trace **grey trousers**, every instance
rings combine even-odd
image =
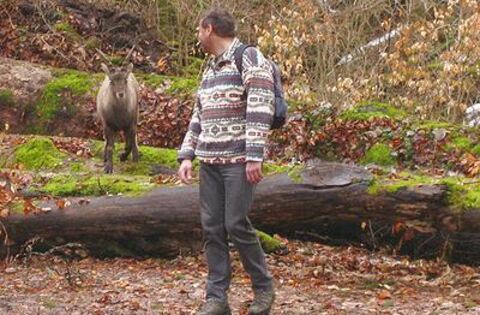
[[[227,233],[239,253],[244,269],[250,276],[253,291],[272,289],[272,275],[268,272],[265,260],[265,255],[255,231],[247,215],[252,205],[255,185],[248,183],[246,176],[246,167],[245,163],[224,165],[216,165],[201,163],[200,168],[200,200],[201,220],[203,231],[208,268],[208,274],[206,288],[206,298],[215,298],[223,301],[227,301],[227,291],[230,285],[231,273],[229,250],[227,240]]]

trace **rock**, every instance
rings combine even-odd
[[[9,90],[13,93],[14,101],[26,104],[29,103],[34,103],[34,99],[37,98],[42,91],[44,87],[52,78],[51,72],[44,67],[40,65],[27,62],[4,58],[0,57],[0,86],[5,90]]]
[[[480,123],[480,103],[476,103],[466,109],[465,114],[465,122],[467,126],[472,127],[478,126]]]
[[[446,138],[447,133],[446,129],[442,128],[435,128],[432,132],[434,136],[436,141],[441,141]]]

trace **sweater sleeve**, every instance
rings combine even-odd
[[[270,64],[256,47],[250,47],[245,50],[242,61],[243,65],[243,71],[242,76],[247,96],[246,121],[246,161],[254,161],[259,162],[263,161],[264,155],[264,150],[267,138],[273,118],[274,112],[274,83]]]
[[[180,149],[177,153],[177,160],[180,164],[183,159],[193,160],[195,157],[195,150],[198,142],[198,138],[200,134],[201,130],[199,109],[200,107],[200,101],[198,97],[197,98],[193,110],[192,117],[190,121],[188,129],[186,134],[184,138]]]

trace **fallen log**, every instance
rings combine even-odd
[[[368,190],[372,175],[362,168],[334,163],[313,163],[297,174],[279,174],[264,179],[256,189],[254,206],[249,216],[255,227],[265,232],[296,237],[316,235],[327,240],[355,242],[373,248],[389,244],[400,252],[412,253],[420,257],[429,257],[449,254],[453,260],[475,264],[479,263],[480,243],[480,211],[455,212],[444,200],[449,188],[445,185],[428,185],[401,189],[393,193],[370,194]],[[99,256],[132,256],[139,255],[171,257],[178,254],[201,250],[202,236],[198,203],[198,186],[158,188],[142,197],[101,197],[92,199],[90,203],[80,205],[74,199],[71,206],[41,215],[13,215],[2,219],[8,238],[8,246],[3,246],[0,251],[3,256],[17,252],[22,244],[36,236],[41,238],[46,249],[70,242],[78,242],[84,244],[91,254]]]

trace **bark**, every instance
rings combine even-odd
[[[295,180],[285,173],[266,178],[258,186],[255,193],[255,202],[249,216],[256,229],[287,236],[317,238],[335,243],[359,243],[374,248],[388,244],[401,252],[424,257],[448,255],[456,261],[478,264],[480,237],[480,213],[474,210],[458,213],[449,208],[445,201],[448,187],[444,185],[421,186],[404,189],[391,193],[372,195],[367,190],[371,175],[361,168],[333,163],[317,163],[307,166],[300,174],[301,181]],[[43,215],[11,216],[4,219],[3,223],[8,233],[11,254],[18,251],[19,245],[36,236],[42,237],[45,248],[70,242],[80,242],[93,254],[99,256],[126,256],[141,255],[170,257],[182,253],[199,251],[203,245],[198,202],[198,186],[183,187],[159,188],[144,196],[135,198],[119,197],[103,197],[92,199],[89,204],[79,205],[74,199],[71,206],[65,209],[55,210]],[[2,253],[6,254],[6,247],[2,247]]]

